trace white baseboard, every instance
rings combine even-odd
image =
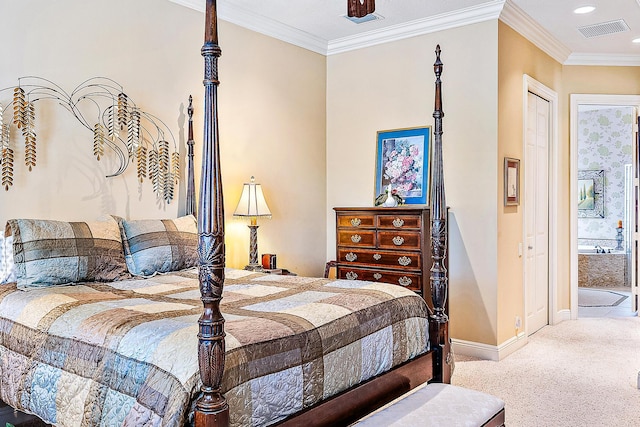
[[[510,339],[497,346],[462,340],[452,339],[452,343],[455,354],[487,360],[500,361],[510,354],[523,347],[527,342],[527,338],[524,332],[521,332],[518,336],[510,338]]]
[[[569,309],[558,310],[554,319],[554,325],[556,325],[562,322],[567,320],[571,320],[571,310]]]

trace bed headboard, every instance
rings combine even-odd
[[[194,146],[195,142],[193,136],[193,113],[194,113],[192,96],[190,94],[189,99],[189,103],[187,111],[188,113],[188,136],[187,145],[188,149],[187,156],[187,182],[186,205],[186,210],[185,214],[197,216],[196,208],[195,193],[194,159]]]

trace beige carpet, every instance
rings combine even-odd
[[[640,426],[640,391],[637,387],[640,368],[640,318],[635,317],[619,318],[590,318],[563,322],[556,326],[548,326],[531,336],[524,347],[499,362],[473,360],[456,362],[452,383],[496,395],[506,401],[506,425],[510,427],[575,426]]]

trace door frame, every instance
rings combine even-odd
[[[549,240],[548,255],[548,324],[554,325],[565,319],[558,311],[558,270],[557,266],[558,254],[558,221],[559,217],[558,208],[558,170],[559,130],[558,93],[528,75],[523,74],[523,157],[526,152],[526,143],[528,100],[528,93],[530,92],[550,102],[549,126],[548,193],[548,236]],[[523,301],[525,318],[528,311],[526,285],[526,272],[527,267],[526,256],[522,256],[523,268]],[[526,241],[526,231],[525,216],[523,216],[522,242]],[[529,335],[528,325],[525,320],[524,330],[525,336]]]
[[[619,95],[597,94],[570,94],[570,146],[569,150],[570,156],[570,195],[569,199],[570,213],[570,293],[571,319],[575,321],[578,317],[578,247],[577,203],[573,202],[578,200],[578,187],[577,183],[578,163],[577,143],[578,131],[578,105],[603,105],[640,107],[640,95]]]

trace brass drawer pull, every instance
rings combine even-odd
[[[352,226],[357,227],[361,225],[361,219],[359,218],[352,218],[350,221]]]
[[[347,261],[352,262],[356,260],[357,260],[357,255],[352,252],[350,252],[345,255],[346,262]]]
[[[406,256],[403,256],[398,259],[398,263],[403,266],[407,266],[411,264],[411,262],[412,262],[410,258]]]
[[[357,273],[353,272],[354,271],[350,271],[346,273],[345,277],[349,280],[356,280],[358,277]]]
[[[392,221],[394,222],[392,222],[395,227],[402,227],[404,224],[404,220],[400,218],[397,218]]]
[[[409,278],[405,276],[404,276],[400,278],[399,277],[398,283],[402,286],[409,286],[412,282],[413,281]]]
[[[362,237],[360,235],[356,234],[351,236],[351,241],[354,243],[359,243],[362,239]]]
[[[376,253],[376,254],[373,255],[373,259],[377,261],[379,261],[382,257],[381,255]]]
[[[397,246],[400,246],[404,243],[405,239],[401,236],[396,236],[392,239],[393,243]]]
[[[382,274],[375,272],[377,273],[374,273],[373,277],[377,280],[380,280],[382,278]]]

